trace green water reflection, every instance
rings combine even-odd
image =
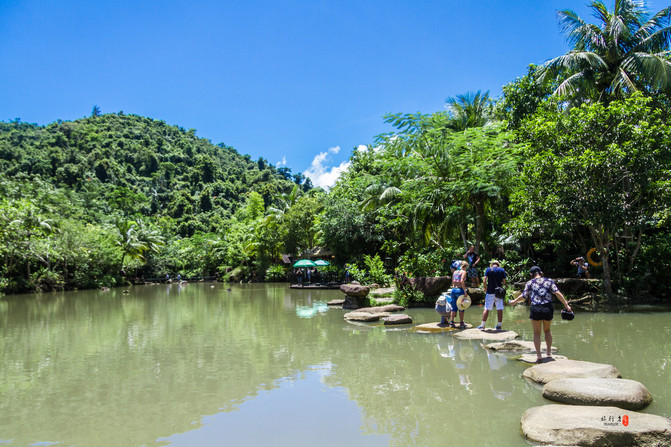
[[[51,295],[13,297],[0,302],[0,443],[19,446],[52,443],[81,446],[219,445],[426,446],[453,444],[468,446],[528,445],[519,437],[519,419],[526,408],[546,403],[538,390],[519,377],[525,366],[507,355],[486,352],[478,342],[460,341],[446,334],[422,335],[378,325],[354,325],[343,321],[343,310],[325,307],[327,301],[341,296],[339,291],[290,290],[286,285],[243,285],[226,292],[227,285],[201,284],[133,287],[127,295],[120,290],[75,292]],[[655,398],[646,412],[671,417],[671,312],[641,308],[627,313],[579,314],[573,322],[556,322],[553,332],[560,353],[571,358],[615,364],[624,377],[644,382]],[[525,308],[506,309],[504,324],[525,339],[532,339]],[[430,309],[408,309],[417,324],[436,321],[436,314]],[[478,323],[481,309],[475,307],[466,312],[467,322]]]

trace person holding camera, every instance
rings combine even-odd
[[[504,286],[506,282],[507,274],[504,269],[500,267],[500,263],[496,260],[492,260],[489,267],[486,269],[483,281],[483,287],[486,291],[485,300],[485,304],[481,324],[477,329],[486,330],[485,325],[488,318],[489,312],[496,304],[498,322],[495,329],[498,331],[502,330],[502,323],[505,293]]]
[[[571,265],[577,266],[577,278],[589,278],[589,265],[587,261],[586,261],[584,257],[577,257],[570,262]]]

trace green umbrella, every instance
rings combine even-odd
[[[307,259],[301,259],[293,264],[293,266],[294,268],[299,267],[313,267],[317,265],[312,261]]]
[[[328,261],[319,259],[320,260],[315,261],[315,265],[318,266],[328,266],[331,264]]]

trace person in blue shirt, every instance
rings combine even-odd
[[[577,267],[577,278],[589,278],[589,265],[586,261],[584,257],[578,257],[569,262],[570,264]]]
[[[500,263],[496,260],[490,261],[490,267],[486,269],[483,282],[483,286],[486,292],[485,299],[485,303],[481,325],[477,328],[485,331],[485,326],[489,313],[495,305],[497,310],[497,318],[498,322],[495,329],[502,330],[503,309],[505,304],[503,296],[497,297],[496,294],[497,287],[500,291],[505,286],[507,275],[504,269],[500,267]]]

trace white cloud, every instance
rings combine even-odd
[[[330,155],[339,153],[341,147],[338,146],[330,148],[327,152],[322,152],[315,156],[313,160],[310,168],[302,173],[311,180],[313,185],[327,189],[333,186],[342,173],[346,171],[350,165],[350,161],[345,161],[336,166],[328,166],[328,160]]]
[[[279,167],[286,166],[287,163],[286,156],[283,156],[281,160],[274,165],[279,168]]]

